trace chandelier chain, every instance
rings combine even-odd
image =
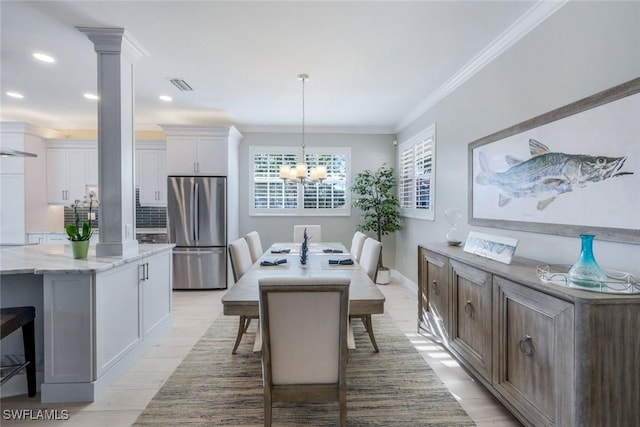
[[[303,150],[306,146],[305,145],[305,84],[306,78],[304,77],[300,80],[302,80],[302,146]],[[302,158],[302,162],[306,161]]]

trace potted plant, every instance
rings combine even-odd
[[[363,224],[358,225],[357,230],[362,232],[375,231],[378,241],[382,242],[382,236],[392,233],[401,229],[400,220],[400,203],[395,191],[395,170],[385,164],[375,171],[365,170],[356,175],[353,184],[350,188],[351,192],[358,197],[353,200],[352,205],[362,211]],[[389,269],[383,266],[382,254],[379,259],[376,283],[389,284]]]
[[[98,206],[99,202],[96,196],[95,192],[91,191],[85,196],[83,200],[75,200],[73,204],[70,206],[74,211],[74,224],[67,224],[65,228],[68,238],[71,243],[73,257],[77,259],[82,259],[86,258],[88,253],[89,243],[93,233],[92,224],[93,217],[92,212],[94,206]],[[89,207],[88,222],[83,221],[81,226],[78,211],[80,207]]]

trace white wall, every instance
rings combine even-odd
[[[324,241],[340,241],[349,249],[356,227],[360,221],[360,211],[353,208],[349,217],[316,217],[249,216],[249,146],[301,146],[301,135],[297,133],[257,133],[243,132],[244,137],[240,149],[240,234],[243,235],[253,230],[258,230],[265,251],[273,242],[293,240],[293,224],[320,224],[322,228],[322,237]],[[359,172],[366,169],[374,170],[386,163],[395,167],[395,158],[394,135],[364,134],[305,134],[306,147],[351,147],[351,173],[352,177]],[[395,235],[390,235],[383,238],[383,258],[385,266],[394,267]]]
[[[472,227],[467,224],[467,147],[470,142],[572,102],[640,76],[640,2],[569,2],[481,71],[399,133],[399,143],[432,123],[437,123],[436,206],[436,221],[407,220],[404,228],[397,236],[396,269],[413,280],[417,280],[417,244],[443,240],[448,227],[443,212],[449,207],[460,207],[465,212],[463,224],[459,227],[464,237],[471,229],[520,239],[516,254],[546,262],[574,264],[581,248],[578,237],[565,237],[490,228]],[[594,253],[601,266],[631,272],[640,278],[640,246],[600,241],[595,236]]]

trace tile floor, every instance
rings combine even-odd
[[[0,401],[2,412],[1,426],[21,425],[58,426],[107,426],[111,427],[130,426],[184,357],[222,311],[220,300],[224,291],[176,291],[173,298],[174,326],[170,334],[157,346],[151,349],[118,381],[100,398],[92,403],[72,404],[37,404],[38,396],[33,399],[23,396],[5,398]],[[521,425],[485,389],[471,378],[442,348],[416,333],[417,298],[415,294],[392,278],[390,285],[379,286],[386,297],[385,309],[408,337],[478,426],[517,426]],[[34,415],[38,409],[57,409],[59,415],[68,410],[69,420],[47,421],[40,420],[26,421],[11,421],[6,418],[10,409],[30,409]]]

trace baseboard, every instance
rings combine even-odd
[[[391,277],[408,289],[413,293],[417,295],[418,291],[418,289],[417,284],[396,270],[392,269],[391,272]]]

